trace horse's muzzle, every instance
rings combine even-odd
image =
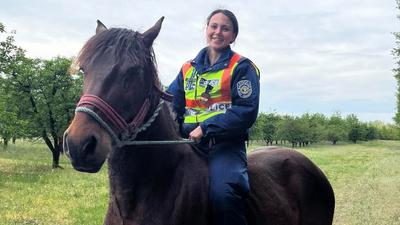
[[[96,153],[98,142],[97,138],[93,136],[88,136],[82,140],[80,140],[78,144],[72,140],[68,136],[67,130],[64,135],[63,146],[64,151],[67,156],[70,160],[73,167],[77,170],[81,172],[95,173],[99,171],[105,160],[101,157],[99,157]]]

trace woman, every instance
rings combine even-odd
[[[208,15],[206,33],[207,46],[199,52],[194,59],[185,63],[176,78],[167,90],[174,95],[173,105],[179,121],[182,125],[182,135],[194,140],[202,150],[208,153],[210,186],[209,193],[212,209],[213,223],[220,225],[233,225],[246,224],[244,205],[244,200],[249,191],[249,185],[247,171],[247,163],[245,142],[248,136],[248,130],[256,120],[259,101],[259,72],[256,66],[248,59],[232,51],[230,46],[235,40],[239,32],[237,19],[230,10],[218,9]]]

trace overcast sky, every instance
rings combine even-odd
[[[94,33],[97,18],[109,27],[125,27],[143,32],[157,21],[161,16],[165,16],[162,30],[154,46],[158,64],[159,75],[166,86],[174,79],[184,61],[191,59],[206,44],[204,34],[206,17],[213,10],[220,7],[229,9],[235,13],[239,22],[239,33],[236,43],[231,47],[237,52],[251,59],[261,69],[261,90],[260,111],[296,115],[307,113],[322,113],[329,115],[339,110],[343,115],[354,113],[363,121],[380,120],[391,124],[395,111],[395,100],[396,84],[392,70],[396,66],[391,51],[396,44],[393,32],[400,31],[400,22],[396,15],[400,13],[394,0],[262,0],[240,1],[236,0],[214,1],[192,1],[112,0],[107,1],[103,0],[0,0],[0,21],[5,25],[7,30],[16,30],[16,43],[25,49],[29,57],[50,58],[58,56],[74,57],[83,45]]]

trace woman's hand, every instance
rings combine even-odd
[[[199,143],[202,137],[203,137],[203,133],[201,127],[199,126],[197,126],[194,130],[190,132],[189,137],[190,140],[194,140],[197,143]]]

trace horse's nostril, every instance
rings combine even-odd
[[[93,136],[89,136],[91,137],[88,137],[82,148],[85,154],[90,154],[94,153],[97,143],[97,139]]]

